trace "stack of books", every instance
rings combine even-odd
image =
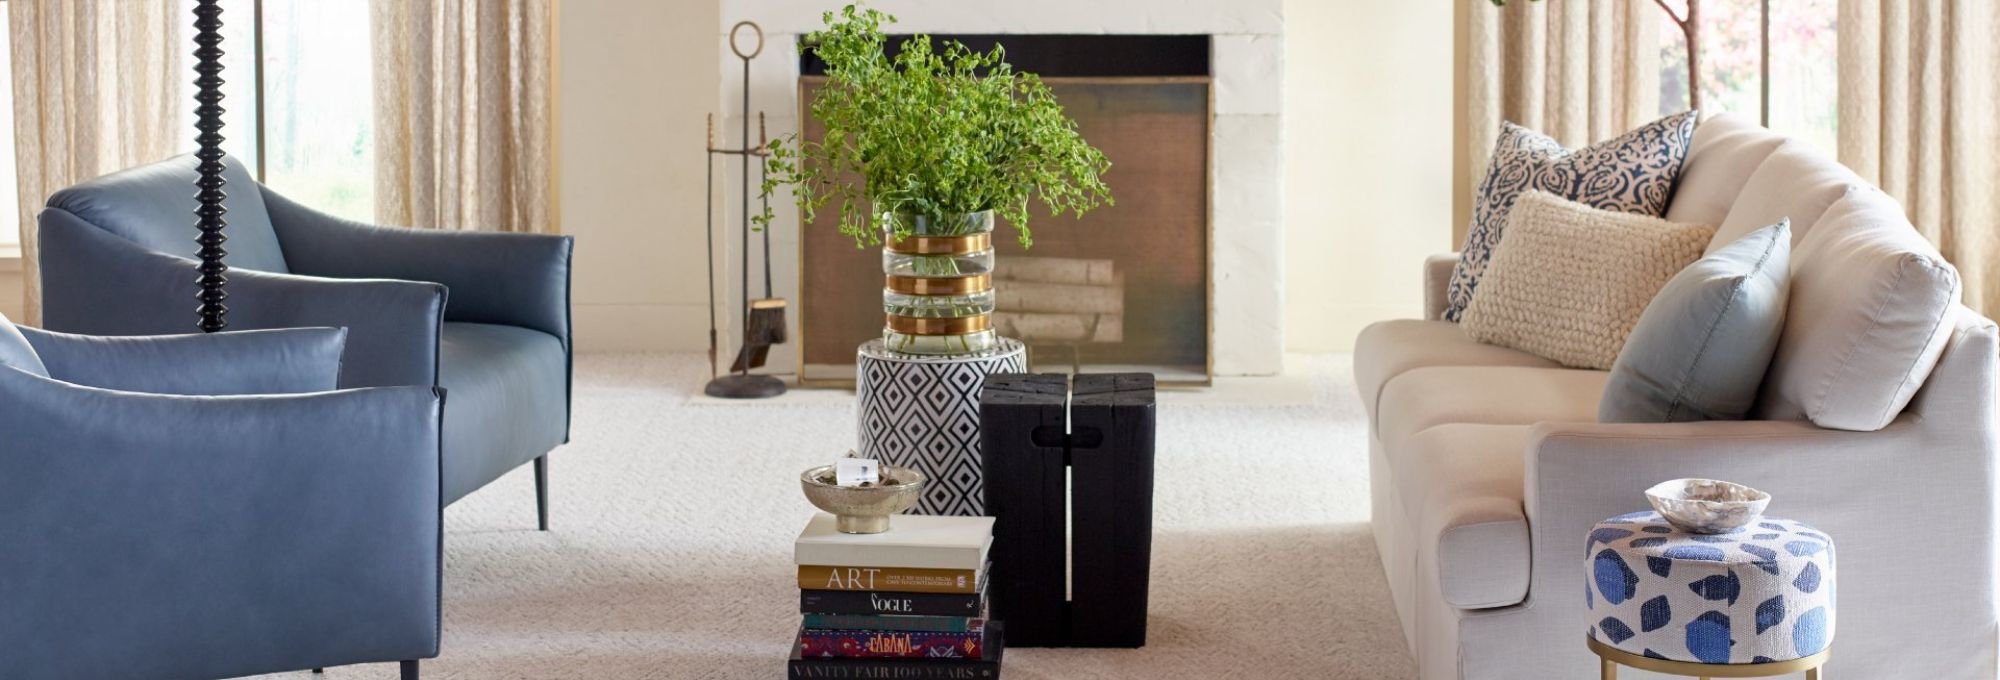
[[[832,515],[817,512],[794,544],[803,619],[789,664],[791,679],[998,679],[1004,643],[1000,623],[987,618],[986,579],[994,519],[986,517],[895,516],[890,531],[878,534],[841,534]]]

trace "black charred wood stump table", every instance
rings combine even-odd
[[[1058,374],[995,374],[986,380],[981,399],[981,429],[985,483],[985,511],[996,518],[989,589],[993,618],[1005,621],[1009,647],[1141,647],[1146,640],[1155,453],[1155,380],[1149,373],[1066,376]]]

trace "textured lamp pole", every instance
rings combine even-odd
[[[194,153],[198,161],[197,197],[199,277],[199,329],[212,334],[225,329],[227,308],[224,304],[227,266],[224,262],[225,222],[222,135],[223,121],[221,63],[221,8],[218,0],[198,0],[195,8],[197,95],[196,122],[198,150]]]

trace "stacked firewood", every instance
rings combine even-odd
[[[992,316],[993,326],[1002,335],[1031,343],[1115,343],[1123,341],[1124,313],[1124,281],[1111,260],[1010,256],[996,259],[994,275],[996,282],[996,310]]]

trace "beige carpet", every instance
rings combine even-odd
[[[525,468],[447,509],[443,654],[424,663],[426,679],[781,678],[798,617],[790,543],[811,510],[796,487],[796,474],[851,447],[855,432],[849,399],[808,393],[774,404],[717,404],[694,397],[707,374],[698,356],[581,356],[577,367],[574,442],[552,455],[553,533],[534,532],[531,481]],[[1160,413],[1149,646],[1136,650],[1009,649],[1003,676],[1010,680],[1089,678],[1399,679],[1412,677],[1368,530],[1365,432],[1346,357],[1313,357],[1295,361],[1291,377],[1272,382],[1274,398],[1260,405],[1256,383],[1234,382],[1215,392],[1163,394]],[[326,679],[393,678],[393,664],[328,669]]]

